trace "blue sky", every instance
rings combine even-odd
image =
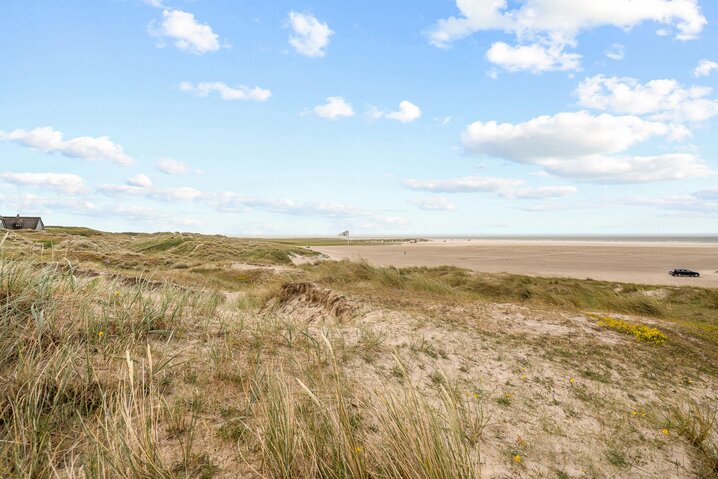
[[[0,214],[41,214],[49,224],[80,225],[115,231],[181,230],[240,235],[333,235],[346,229],[357,235],[452,234],[718,234],[718,93],[718,3],[701,0],[516,0],[398,1],[388,2],[185,0],[9,0],[0,7],[0,41],[4,43],[0,97]]]

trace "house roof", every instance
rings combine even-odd
[[[35,229],[41,221],[41,217],[15,216],[0,216],[0,221],[2,221],[3,225],[6,229],[14,229],[17,222],[22,222],[22,228]]]

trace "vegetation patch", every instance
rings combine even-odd
[[[610,329],[624,334],[633,335],[637,341],[642,341],[651,342],[657,344],[664,344],[668,339],[666,334],[656,328],[644,325],[606,316],[598,319],[598,326]]]

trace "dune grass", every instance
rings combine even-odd
[[[403,268],[375,266],[363,261],[326,262],[304,268],[312,279],[321,283],[359,292],[363,290],[386,296],[392,296],[400,300],[405,292],[426,294],[436,298],[470,301],[480,300],[531,305],[540,307],[579,311],[599,311],[607,313],[631,314],[671,320],[684,327],[686,332],[711,341],[718,345],[718,290],[686,287],[652,286],[566,278],[547,278],[502,274],[483,274],[451,266],[439,267],[413,267]],[[657,290],[663,294],[654,294]]]
[[[37,267],[33,262],[0,259],[0,368],[3,386],[0,398],[0,477],[126,477],[149,478],[212,477],[216,469],[206,445],[197,440],[200,402],[183,402],[177,394],[178,355],[202,338],[219,337],[212,348],[227,348],[217,359],[226,365],[237,353],[233,344],[244,344],[242,329],[230,337],[225,326],[215,325],[223,299],[211,292],[194,292],[165,284],[76,277],[72,264]],[[330,341],[322,336],[312,341],[290,341],[295,348],[317,351],[317,369],[306,370],[263,363],[241,380],[248,410],[236,427],[248,432],[226,436],[245,439],[238,452],[247,469],[262,477],[366,477],[420,478],[479,477],[478,448],[463,427],[473,421],[462,407],[446,394],[437,406],[409,387],[379,394],[379,401],[369,405],[366,399],[373,391],[364,391],[342,374]],[[250,348],[266,349],[278,336],[269,323],[261,323]],[[193,347],[194,361],[207,362],[206,351]],[[225,380],[236,381],[221,367]],[[365,421],[382,426],[367,427]],[[365,404],[359,413],[356,404]]]
[[[603,389],[624,376],[652,387],[662,367],[672,376],[678,366],[696,377],[713,373],[697,366],[712,361],[711,343],[718,307],[715,291],[688,288],[648,287],[605,282],[478,274],[457,268],[383,268],[360,262],[327,262],[290,268],[291,257],[304,249],[270,242],[178,234],[141,235],[61,230],[42,234],[11,234],[0,239],[0,460],[0,477],[169,478],[253,477],[398,478],[480,478],[487,440],[501,444],[500,460],[506,474],[529,474],[530,461],[550,457],[551,450],[539,448],[543,440],[567,440],[573,422],[585,417],[599,422],[612,435],[611,419],[636,407],[632,402],[616,405],[585,384],[593,380]],[[676,324],[657,357],[656,346],[630,341],[630,346],[596,346],[583,337],[529,339],[503,325],[473,335],[461,324],[459,338],[439,344],[446,330],[405,332],[413,328],[420,331],[431,317],[418,315],[400,327],[393,322],[417,309],[452,309],[485,302],[522,305],[543,311],[624,313]],[[639,427],[664,428],[691,446],[706,478],[716,469],[715,403],[706,397],[704,401],[656,404],[657,425],[617,421],[624,440]],[[320,309],[323,289],[331,302],[345,294],[398,313],[380,327],[354,322],[352,311],[334,322],[280,312],[283,305]],[[463,350],[478,344],[493,349],[482,358],[501,380],[494,391],[480,392],[481,361],[469,356],[456,360]],[[603,455],[612,473],[632,474],[630,453],[612,437]],[[542,368],[579,368],[543,377],[523,355],[544,348]],[[522,416],[521,424],[488,424],[486,409],[497,415]],[[675,331],[685,332],[697,353],[675,347],[682,340]],[[547,407],[562,408],[559,423],[539,411]],[[504,355],[523,344],[527,346],[513,364]],[[537,437],[535,446],[524,440],[523,425]],[[286,285],[313,284],[291,296]],[[655,447],[642,428],[640,447]],[[257,267],[236,269],[233,262],[247,262]],[[598,336],[622,334],[596,330]]]

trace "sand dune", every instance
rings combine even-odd
[[[453,265],[478,271],[497,273],[501,272],[552,277],[571,277],[644,284],[689,285],[714,288],[718,287],[718,243],[611,241],[489,240],[452,240],[448,239],[406,244],[330,246],[312,248],[335,258],[363,258],[374,264],[401,266],[428,266]],[[689,268],[701,273],[701,278],[675,278],[668,275],[667,271],[676,268]]]

